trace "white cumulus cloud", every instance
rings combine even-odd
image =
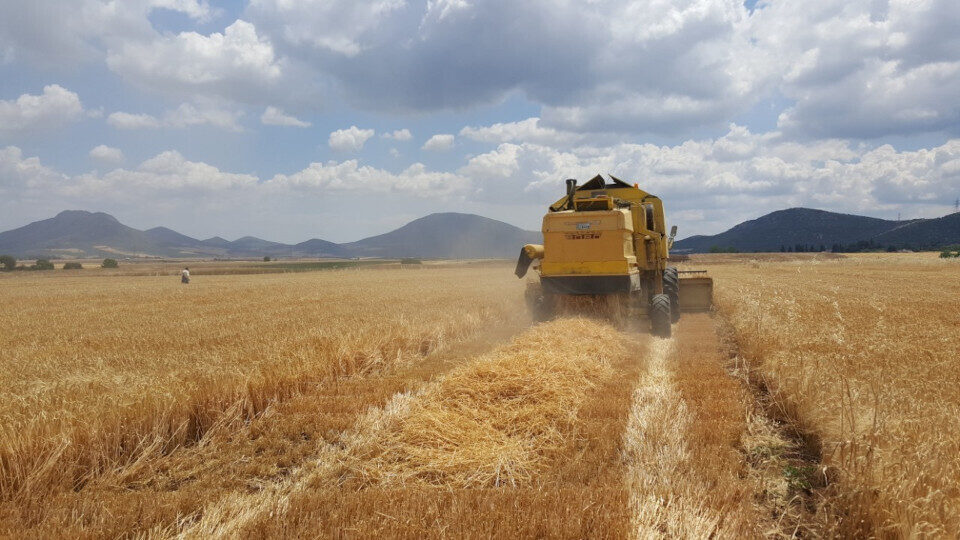
[[[473,205],[507,204],[539,209],[562,195],[564,178],[587,179],[598,173],[610,173],[664,198],[671,221],[679,225],[683,235],[714,232],[774,210],[798,206],[892,218],[900,212],[906,217],[931,217],[951,211],[960,179],[960,138],[917,150],[898,150],[888,144],[872,145],[841,139],[799,142],[786,139],[781,132],[755,133],[734,123],[722,137],[687,140],[673,145],[621,143],[557,147],[527,142],[502,142],[492,149],[469,158],[456,170],[429,170],[419,162],[397,172],[366,165],[356,159],[311,164],[293,174],[277,174],[265,181],[253,175],[230,172],[203,162],[189,160],[176,151],[163,152],[133,168],[67,176],[10,146],[0,150],[0,216],[31,201],[34,208],[99,206],[102,201],[132,202],[150,200],[152,204],[174,206],[201,193],[212,194],[222,208],[242,208],[252,200],[296,201],[324,192],[374,194],[403,193],[426,197],[445,195]],[[114,149],[107,147],[91,150],[91,158],[117,159]],[[386,205],[387,194],[378,199]]]
[[[395,0],[361,3],[345,0],[297,3],[280,0],[253,1],[246,15],[265,32],[319,70],[341,82],[350,101],[371,109],[396,111],[451,109],[493,103],[516,91],[544,107],[543,119],[554,126],[590,131],[630,131],[681,130],[711,122],[750,106],[767,87],[769,63],[758,62],[745,24],[750,14],[743,5],[727,0],[705,0],[687,3],[621,0],[558,3],[546,0],[524,2],[448,0],[412,3]],[[673,104],[661,116],[637,105],[668,100]]]
[[[179,128],[202,125],[208,125],[230,131],[238,132],[244,130],[239,123],[242,112],[207,106],[198,107],[192,104],[184,103],[174,110],[168,112],[165,116],[165,124],[172,127]]]
[[[383,133],[381,136],[386,139],[391,139],[399,141],[406,141],[412,139],[412,134],[409,129],[403,128],[405,129],[396,130],[392,132]]]
[[[83,114],[83,107],[77,94],[58,85],[52,84],[44,87],[42,94],[37,95],[23,94],[14,100],[0,100],[0,136],[24,134],[41,130],[55,128],[79,120]]]
[[[436,134],[426,141],[422,147],[423,150],[440,151],[450,150],[453,147],[455,138],[453,134]]]
[[[162,126],[161,120],[149,114],[136,114],[117,111],[107,116],[107,123],[113,127],[119,129],[145,129],[158,128]]]
[[[163,8],[182,13],[199,22],[207,22],[215,15],[216,11],[211,8],[207,0],[150,0],[150,8]]]
[[[261,108],[269,105],[300,111],[326,90],[341,89],[340,98],[361,109],[391,112],[452,110],[489,105],[516,94],[542,109],[539,121],[506,122],[500,134],[463,134],[469,137],[500,137],[499,142],[557,144],[549,130],[583,133],[646,133],[675,137],[707,128],[719,130],[732,119],[756,114],[760,107],[786,136],[802,139],[829,138],[869,139],[923,133],[957,134],[960,112],[955,96],[960,94],[960,6],[955,0],[826,0],[819,2],[761,2],[752,10],[735,1],[596,0],[591,2],[430,0],[426,2],[329,0],[251,0],[236,21],[217,33],[158,31],[149,20],[152,11],[162,8],[181,12],[197,23],[213,21],[218,11],[206,0],[130,0],[126,2],[33,0],[29,2],[0,1],[0,63],[68,67],[81,60],[104,62],[126,82],[191,103],[201,96],[216,96]]]
[[[166,193],[174,197],[187,196],[197,191],[217,191],[256,186],[258,181],[257,176],[224,172],[214,166],[201,162],[190,161],[177,151],[165,151],[145,161],[132,170],[116,169],[102,175],[86,174],[75,177],[60,191],[75,196],[98,196],[106,194],[116,198],[153,196],[157,193]]]
[[[213,21],[218,11],[206,0],[145,0],[113,1],[0,0],[0,61],[12,65],[74,66],[78,61],[104,62],[128,83],[191,103],[201,96],[216,96],[261,108],[270,105],[298,111],[327,90],[340,89],[339,98],[360,109],[392,112],[452,110],[489,105],[516,94],[542,109],[535,126],[505,126],[499,142],[555,144],[549,130],[585,133],[648,133],[675,137],[707,128],[719,130],[732,119],[751,115],[767,104],[778,110],[763,110],[785,135],[799,139],[832,138],[869,139],[925,133],[956,134],[960,118],[960,31],[960,4],[954,0],[826,0],[819,2],[761,2],[752,10],[735,1],[596,0],[592,2],[431,0],[423,3],[400,0],[250,0],[237,21],[216,33],[158,31],[149,14],[159,8],[179,11],[196,23]]]
[[[396,12],[407,5],[404,0],[340,1],[309,0],[305,2],[291,2],[287,0],[253,0],[247,10],[264,26],[272,29],[293,44],[326,54],[333,53],[347,57],[354,57],[367,47],[362,37],[365,33],[377,31]]]
[[[773,210],[801,206],[891,218],[901,211],[903,215],[932,217],[949,211],[960,181],[960,139],[952,139],[939,146],[911,151],[898,151],[889,145],[870,146],[839,139],[794,143],[778,132],[756,133],[733,123],[725,135],[713,139],[689,140],[670,146],[623,143],[558,147],[532,143],[502,143],[492,150],[472,157],[456,172],[471,181],[478,199],[491,202],[510,200],[517,202],[550,201],[563,193],[563,179],[573,177],[584,181],[599,173],[610,173],[664,198],[670,212],[685,234],[715,232]]]
[[[38,157],[24,157],[21,148],[14,146],[8,146],[0,149],[0,193],[6,191],[9,195],[3,202],[16,203],[21,200],[21,196],[32,190],[38,190],[47,186],[56,185],[66,180],[66,176],[46,166],[42,165]]]
[[[375,132],[373,129],[361,129],[356,126],[351,126],[350,128],[337,130],[329,134],[328,143],[331,149],[341,152],[357,152],[361,150],[367,140],[374,136]]]
[[[358,160],[349,160],[341,162],[312,163],[306,168],[291,175],[277,175],[267,182],[272,187],[291,187],[305,189],[316,188],[326,190],[347,191],[406,192],[426,197],[451,194],[466,189],[468,184],[467,180],[457,174],[446,172],[431,172],[422,164],[416,163],[397,174],[385,170],[359,164]]]
[[[116,165],[122,162],[124,158],[123,152],[120,149],[101,144],[90,150],[89,155],[94,161],[104,165]]]
[[[311,123],[299,119],[291,115],[286,114],[283,110],[273,106],[268,106],[261,116],[261,124],[268,125],[294,127],[299,127],[303,128],[311,126]]]
[[[106,59],[110,69],[126,78],[158,90],[216,94],[239,100],[251,99],[255,94],[266,94],[283,76],[283,66],[268,38],[258,35],[254,24],[238,19],[221,33],[205,35],[194,32],[182,32],[178,34],[166,34],[147,40],[128,40],[109,50]]]
[[[597,143],[610,140],[610,136],[599,136],[579,133],[541,126],[539,118],[534,117],[519,121],[493,124],[488,126],[474,127],[468,126],[461,129],[460,135],[469,139],[481,142],[493,143],[514,142],[525,142],[557,147],[578,144],[582,144],[586,142]]]
[[[579,3],[442,0],[414,3],[390,0],[359,3],[347,0],[295,3],[282,0],[256,0],[246,14],[276,42],[282,43],[318,71],[344,85],[349,100],[368,109],[398,111],[452,109],[496,102],[517,91],[543,108],[538,128],[595,133],[624,132],[675,135],[709,126],[717,128],[769,99],[782,109],[780,128],[801,138],[873,138],[886,135],[957,130],[960,109],[954,96],[960,94],[960,5],[954,0],[825,1],[814,4],[798,2],[761,2],[756,10],[729,0],[674,2],[646,0],[601,0]]]
[[[204,105],[196,105],[188,103],[184,103],[175,109],[167,111],[161,119],[148,114],[136,114],[118,111],[107,116],[107,123],[117,129],[131,130],[136,129],[183,128],[206,125],[234,132],[244,131],[239,121],[243,115],[243,111],[229,110],[208,104]]]
[[[863,138],[946,130],[956,133],[960,118],[960,49],[960,3],[951,0],[862,2],[843,2],[839,1],[803,5],[791,2],[772,2],[756,12],[750,23],[750,33],[758,46],[776,53],[780,92],[796,103],[780,114],[779,127],[788,134],[806,138],[846,137]]]

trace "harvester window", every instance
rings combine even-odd
[[[654,230],[654,210],[652,204],[646,204],[642,207],[644,208],[645,224],[645,229],[652,231]]]

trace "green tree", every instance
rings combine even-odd
[[[111,258],[107,258],[103,260],[101,267],[104,268],[118,268],[118,262],[114,259]]]
[[[3,266],[3,270],[7,271],[11,271],[16,269],[16,263],[17,261],[15,257],[8,255],[0,255],[0,266]]]
[[[271,261],[271,257],[269,256],[264,256],[263,259],[264,262],[269,262]]]
[[[39,270],[54,270],[54,265],[49,260],[45,259],[38,259],[33,266],[34,269]]]
[[[66,270],[73,270],[82,269],[83,267],[81,263],[77,262],[68,262],[63,265],[63,269]]]

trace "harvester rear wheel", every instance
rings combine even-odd
[[[542,322],[552,319],[554,315],[556,300],[553,294],[544,293],[539,283],[528,283],[528,285],[525,296],[526,301],[531,314],[535,322]]]
[[[665,294],[669,297],[671,309],[671,322],[678,322],[680,318],[679,285],[679,275],[676,267],[669,267],[663,271],[663,289]]]
[[[670,298],[665,294],[658,294],[653,296],[653,299],[650,305],[649,316],[651,323],[651,330],[654,335],[659,337],[668,338],[671,336],[671,305]]]

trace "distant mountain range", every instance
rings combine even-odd
[[[870,243],[878,247],[932,249],[951,244],[960,244],[960,212],[939,218],[896,221],[804,208],[793,208],[774,212],[756,219],[744,222],[720,234],[709,236],[693,236],[675,242],[674,251],[707,252],[714,248],[731,248],[744,252],[779,251],[782,247],[793,248],[798,245],[811,246],[817,249],[822,246],[829,250],[835,245],[847,247],[860,243]]]
[[[471,214],[437,213],[413,221],[393,231],[354,242],[340,244],[320,239],[312,239],[296,244],[277,243],[249,236],[230,241],[218,237],[198,240],[162,226],[143,231],[124,225],[108,214],[82,211],[64,211],[54,217],[0,234],[0,254],[11,254],[20,258],[49,257],[154,257],[177,258],[319,257],[334,258],[359,257],[395,258],[513,258],[523,244],[542,242],[541,233],[521,229],[499,221]],[[697,253],[717,248],[743,251],[775,251],[800,245],[830,249],[836,245],[847,247],[860,243],[883,247],[928,249],[960,243],[960,212],[940,218],[895,221],[802,208],[793,208],[774,212],[740,224],[722,233],[711,236],[694,236],[675,242],[674,251]]]
[[[157,227],[143,231],[124,225],[111,215],[101,212],[65,211],[52,218],[36,222],[0,234],[0,254],[9,254],[22,258],[47,257],[71,258],[94,257],[238,258],[245,257],[368,257],[391,258],[413,257],[432,258],[513,258],[523,244],[541,241],[541,233],[524,230],[503,222],[471,214],[451,213],[437,213],[416,220],[388,233],[345,244],[339,244],[320,239],[313,239],[293,245],[274,242],[248,236],[232,241],[217,237],[201,240],[187,236],[165,227]]]

